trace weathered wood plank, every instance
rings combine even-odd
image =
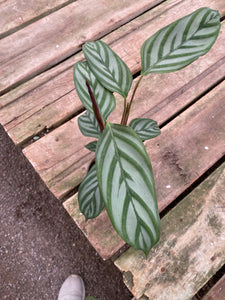
[[[161,211],[175,199],[196,180],[210,167],[225,154],[225,81],[219,86],[165,127],[160,136],[146,143],[147,150],[151,158],[154,173],[159,210]],[[104,238],[107,232],[112,230],[110,222],[106,222],[106,212],[104,212],[98,217],[95,227],[95,222],[84,222],[84,218],[80,214],[77,201],[77,194],[69,199],[64,204],[69,213],[81,229],[87,236],[89,240],[104,259],[108,258],[120,248],[123,244],[115,231],[111,235],[112,241],[106,244]],[[82,166],[86,169],[80,168],[71,175],[68,174],[64,182],[64,178],[59,185],[62,192],[64,184],[78,179],[77,176],[86,171],[89,160],[85,161],[83,156]],[[53,193],[56,192],[56,187],[51,186]],[[86,158],[93,157],[87,154]],[[28,155],[31,162],[33,158]],[[99,224],[104,224],[104,226],[99,226]],[[60,178],[61,173],[57,178]]]
[[[35,164],[36,169],[47,183],[57,197],[61,197],[80,183],[80,179],[84,176],[88,164],[91,159],[91,156],[87,150],[80,151],[89,139],[82,136],[79,132],[77,122],[77,118],[74,118],[35,143],[27,147],[23,152],[27,155],[31,162]],[[203,102],[198,103],[197,106],[201,107],[201,103],[205,103],[207,112],[207,107],[209,107],[209,113],[214,114],[215,118],[211,118],[206,115],[206,126],[202,120],[196,120],[196,126],[199,126],[199,135],[202,130],[207,130],[205,137],[213,130],[216,125],[219,128],[223,128],[224,116],[219,114],[224,112],[224,105],[225,83],[222,84],[206,96]],[[152,141],[153,144],[158,152],[158,146],[159,140],[163,142],[164,137],[163,134],[157,138],[156,142]],[[193,130],[191,125],[188,126],[183,122],[187,129],[183,128],[185,136],[189,136],[188,131]],[[213,143],[213,139],[208,142],[206,138],[204,141],[208,147]],[[220,158],[221,154],[222,143],[220,147],[217,147],[217,151]],[[165,148],[173,147],[172,145],[166,144],[168,139],[161,145],[165,144]],[[164,115],[163,109],[164,107],[158,112],[157,120],[161,113]],[[78,161],[82,158],[83,161],[82,168],[81,167],[76,170],[77,167],[82,165]],[[151,153],[151,158],[154,153],[152,148]],[[217,137],[217,133],[215,132],[214,140]],[[162,158],[155,157],[160,161]],[[192,132],[197,135],[196,131]],[[171,142],[174,138],[172,135]],[[66,187],[63,185],[67,182]],[[165,132],[165,136],[169,134]],[[220,144],[220,140],[216,141]],[[212,146],[211,150],[216,146]],[[174,141],[175,145],[178,142]],[[199,172],[204,172],[205,169]],[[69,178],[73,181],[71,183]],[[193,109],[195,111],[195,105]],[[74,178],[80,178],[77,180]],[[181,134],[183,137],[184,133]],[[156,177],[158,176],[156,172]]]
[[[77,118],[76,117],[47,136],[43,138],[36,143],[29,147],[25,151],[28,155],[35,166],[51,189],[58,197],[62,197],[77,185],[82,180],[89,162],[92,156],[83,147],[87,140],[78,133]],[[143,93],[138,94],[137,103],[144,103],[144,112],[149,111],[149,116],[156,116],[156,120],[163,122],[174,113],[174,110],[169,109],[170,113],[166,113],[168,101],[174,100],[173,107],[176,107],[176,103],[181,97],[185,99],[182,107],[189,103],[189,96],[191,96],[193,100],[204,92],[207,85],[207,79],[212,78],[217,74],[216,80],[208,81],[214,84],[225,76],[219,72],[224,72],[223,63],[221,64],[223,57],[223,55],[216,65],[211,58],[215,55],[211,55],[209,59],[210,63],[207,65],[202,64],[200,59],[199,64],[195,66],[194,71],[190,76],[190,69],[187,68],[184,72],[183,75],[179,74],[179,77],[174,77],[173,81],[173,87],[178,83],[179,89],[169,90],[169,94],[167,96],[162,93],[162,97],[158,102],[157,90],[155,90],[155,95],[150,105],[146,102],[141,102]],[[63,109],[66,103],[64,99],[71,99],[67,102],[71,103],[70,109],[73,110],[73,95],[74,91],[71,91],[71,95],[67,98],[70,93],[67,83],[62,73],[58,75],[66,87],[62,94],[56,92],[57,96],[55,94],[55,90],[57,90],[57,79],[55,82],[55,86],[50,87],[54,90],[53,97],[59,98],[52,110],[51,115],[47,109],[48,104],[42,102],[41,105],[43,109],[40,109],[38,113],[45,112],[45,119],[49,118],[49,120],[54,119],[54,115],[57,114],[61,117],[55,121],[57,122],[66,118]],[[187,182],[181,184],[183,189],[184,189],[203,172],[209,167],[209,163],[210,155],[207,156],[204,152],[205,158],[204,163],[200,166],[195,178],[190,176],[190,182],[189,180],[189,176]],[[221,155],[221,144],[217,141],[214,145],[208,144],[209,149],[213,151],[217,148],[216,154],[212,161],[212,165]],[[160,77],[164,82],[164,87],[168,87],[168,75],[163,74],[153,78],[154,83],[158,83]],[[134,71],[136,67],[141,62],[133,60],[131,67]],[[132,116],[142,113],[135,106],[132,112]],[[224,88],[222,88],[214,94],[215,98],[221,93],[224,93]],[[167,152],[166,146],[162,144],[162,153]],[[223,107],[218,106],[218,110],[223,114]],[[119,40],[114,45],[116,51],[117,47],[119,47]],[[223,127],[225,123],[216,122],[217,127],[222,124]],[[41,101],[45,101],[45,96],[43,92]],[[194,76],[199,79],[199,81],[191,80]],[[208,133],[208,127],[204,129],[204,134]],[[148,89],[146,94],[151,95],[151,90]],[[168,167],[168,172],[175,172],[171,166],[171,171]],[[158,90],[162,91],[162,86],[157,86]],[[20,137],[20,127],[16,135]],[[193,165],[192,168],[188,169],[188,173],[193,171]],[[204,72],[199,72],[204,65]],[[63,100],[62,96],[68,92],[68,93]],[[219,48],[219,53],[222,53],[222,48]],[[144,81],[143,82],[144,86],[149,86]],[[179,173],[179,169],[175,168],[175,171]],[[171,161],[176,162],[172,156]],[[176,2],[174,1],[169,1],[170,4]],[[183,81],[185,85],[179,85]],[[212,122],[207,126],[213,126]],[[167,192],[166,186],[162,186]],[[126,54],[120,55],[125,58]],[[32,106],[28,108],[32,111]],[[24,122],[26,126],[30,124]],[[173,144],[168,146],[173,148]],[[163,208],[164,202],[161,207],[161,210]],[[35,126],[40,125],[37,122]],[[171,136],[168,130],[168,136]],[[183,131],[178,133],[182,135]],[[173,195],[169,201],[172,201]],[[23,102],[19,104],[21,107]],[[114,114],[114,118],[118,117]],[[210,142],[213,144],[213,140]],[[222,104],[224,105],[223,99]],[[186,130],[185,135],[188,130]],[[155,145],[157,148],[157,143]]]
[[[66,0],[55,0],[51,1],[41,0],[38,1],[34,0],[27,1],[15,0],[9,0],[5,1],[0,1],[0,38],[1,38],[12,32],[20,29],[25,24],[50,13],[55,10],[59,9],[64,5],[66,5],[72,1]]]
[[[157,195],[160,200],[159,205],[160,210],[162,210],[177,197],[191,184],[196,180],[214,164],[225,154],[225,80],[223,83],[214,89],[186,111],[180,115],[172,122],[168,124],[158,140],[153,140],[147,143],[147,150],[151,158],[154,162],[153,164],[155,180],[160,184],[158,190]]]
[[[88,239],[89,241],[103,259],[108,259],[113,256],[114,253],[118,250],[124,245],[124,241],[120,237],[120,236],[116,234],[115,230],[110,222],[106,211],[104,211],[97,218],[88,220],[88,222],[85,222],[85,216],[80,212],[78,203],[77,194],[76,194],[63,203],[63,205],[69,214],[74,220],[78,226],[82,231]]]
[[[54,77],[64,72],[65,72],[65,79],[67,76],[71,76],[72,71],[72,67],[76,61],[83,59],[83,54],[79,53],[69,58],[65,61],[42,73],[30,80],[22,84],[18,87],[9,92],[1,97],[0,108],[5,106],[35,89],[37,94],[39,93],[39,86],[42,90],[42,85],[48,82],[54,81]],[[111,33],[109,33],[106,37],[102,38],[107,44],[111,44],[115,39],[118,39],[127,34],[136,28],[142,24],[142,21],[138,22],[138,20],[141,18],[139,17],[120,27]],[[70,82],[70,91],[75,87],[72,82]],[[60,79],[58,79],[58,86],[62,85]],[[47,96],[50,90],[46,90],[46,94]],[[148,13],[143,14],[147,15]],[[54,82],[53,85],[55,88]],[[63,94],[60,95],[63,96]]]
[[[134,0],[114,1],[90,0],[78,0],[43,18],[13,34],[4,38],[0,42],[0,54],[1,60],[0,68],[1,72],[0,89],[0,93],[6,91],[11,87],[36,75],[77,52],[81,49],[81,46],[85,41],[99,38],[122,25],[163,0],[145,0],[138,2]]]
[[[70,69],[55,77],[51,80],[28,93],[16,100],[13,98],[11,104],[0,110],[0,118],[1,122],[6,128],[13,140],[17,143],[21,143],[40,132],[45,128],[55,127],[59,123],[68,118],[81,108],[80,103],[74,91],[72,75],[72,70]],[[151,85],[149,85],[149,78],[145,78],[142,84],[143,88],[146,92],[141,94],[142,104],[149,110],[151,115],[156,112],[159,106],[165,105],[169,101],[171,106],[173,102],[174,113],[180,110],[182,105],[187,105],[191,100],[190,96],[184,102],[178,101],[174,102],[174,99],[182,92],[197,82],[207,77],[204,84],[201,82],[198,93],[203,93],[205,89],[219,81],[224,77],[224,63],[225,59],[224,55],[223,46],[225,42],[224,23],[223,28],[216,44],[208,55],[196,62],[192,67],[171,75],[152,76]],[[160,16],[162,12],[162,6],[164,6],[166,18],[164,22],[168,23],[173,16],[174,5],[169,1],[169,3],[161,5],[135,21],[133,26],[125,25],[125,35],[113,45],[114,50],[121,55],[128,64],[134,74],[140,67],[140,58],[139,49],[149,32],[154,32],[154,28],[158,29],[163,25],[155,22],[155,17]],[[158,103],[148,102],[149,95],[158,99]],[[124,45],[129,44],[130,55],[124,52]],[[178,2],[176,9],[177,12],[183,11]],[[154,95],[159,91],[152,86],[157,86],[161,92],[159,96]],[[172,84],[168,89],[168,77]],[[7,103],[7,94],[2,101]],[[133,30],[138,26],[137,30],[130,32],[131,27]],[[80,59],[82,55],[79,55],[76,60]],[[121,30],[120,28],[117,33],[120,34]],[[171,110],[169,104],[167,109]],[[177,13],[175,17],[180,17]],[[136,47],[138,43],[140,47]],[[132,111],[136,112],[136,108]],[[107,40],[112,40],[112,37]],[[115,39],[115,32],[113,35]],[[211,76],[208,75],[212,72]],[[141,24],[143,25],[140,29]]]
[[[45,82],[50,81],[56,76],[57,76],[64,71],[73,66],[76,61],[76,55],[71,57],[62,63],[48,70],[16,88],[1,97],[0,108],[14,101],[18,98],[26,94],[35,88],[38,94],[38,87],[45,83]],[[144,24],[150,22],[154,19],[156,19],[158,15],[161,15],[163,10],[167,11],[168,14],[177,1],[177,6],[179,2],[178,0],[174,0],[172,1],[166,1],[160,5],[160,11],[158,11],[158,7],[154,8],[140,16],[120,27],[116,30],[112,32],[102,39],[108,44],[112,44],[114,40],[115,41],[137,30]],[[225,13],[223,7],[213,7],[220,10],[221,16]],[[74,84],[71,84],[72,89]],[[71,70],[68,71],[71,73]],[[60,85],[60,82],[57,83]]]
[[[224,300],[225,294],[225,275],[223,275],[223,276],[211,289],[203,298],[202,300]],[[222,209],[223,212],[225,212],[225,204]],[[225,248],[224,251],[225,253]]]
[[[36,88],[37,95],[39,91],[39,86],[42,90],[42,85],[48,82],[54,86],[54,82],[52,84],[51,81],[52,79],[54,81],[54,77],[65,71],[65,76],[67,79],[71,79],[72,69],[73,64],[84,57],[79,54],[77,54],[62,63],[51,69],[39,75],[34,78],[23,84],[18,88],[16,88],[12,91],[9,92],[1,97],[0,108],[12,102],[26,94]],[[112,44],[114,40],[115,41],[129,34],[141,26],[145,23],[150,21],[157,16],[158,9],[156,8],[151,10],[151,14],[148,12],[124,25],[115,30],[114,32],[110,33],[102,39],[108,44]],[[166,4],[167,10],[174,5],[174,4],[167,1]],[[70,91],[74,88],[73,82],[69,80],[70,84]],[[160,7],[160,14],[165,4],[163,3]],[[58,78],[58,86],[61,86],[61,82]],[[46,95],[48,95],[49,91],[47,88]],[[64,94],[60,95],[64,97]],[[68,69],[71,67],[70,71]],[[35,95],[30,96],[34,97]],[[173,1],[179,1],[175,0]]]
[[[149,299],[154,299],[158,300],[163,299],[184,300],[189,299],[208,281],[225,262],[225,223],[224,212],[220,209],[224,205],[225,183],[225,163],[219,168],[213,174],[163,218],[161,222],[161,237],[160,242],[151,250],[147,260],[144,256],[142,252],[130,249],[118,259],[115,262],[116,266],[124,273],[124,278],[127,285],[136,298],[138,298],[144,295]]]

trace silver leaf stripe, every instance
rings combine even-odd
[[[84,114],[79,117],[78,118],[78,125],[80,130],[84,136],[94,137],[99,138],[99,137],[101,133],[99,126],[95,117],[94,114],[88,111],[87,110]]]
[[[113,92],[117,92],[126,98],[130,89],[133,80],[131,72],[127,66],[122,60],[115,52],[111,50],[111,48],[101,41],[97,41],[95,42],[88,42],[84,44],[83,49],[84,54],[92,71],[104,87]]]
[[[78,191],[78,201],[80,210],[85,216],[86,220],[88,219],[97,217],[100,214],[104,207],[104,203],[100,193],[95,166],[93,166],[84,179],[81,184]]]
[[[141,49],[142,67],[142,75],[146,75],[150,73],[164,73],[178,70],[188,65],[198,58],[198,57],[207,53],[214,43],[219,33],[220,27],[220,17],[218,12],[205,7],[199,9],[193,13],[184,17],[160,30],[151,37],[145,41]]]
[[[129,125],[139,136],[142,140],[143,141],[153,138],[159,135],[160,134],[160,130],[157,124],[157,122],[151,119],[143,118],[136,118],[131,121]]]
[[[87,62],[77,62],[74,66],[74,79],[76,90],[81,101],[87,110],[93,112],[92,104],[88,90],[86,84],[86,78],[89,83],[98,105],[102,117],[105,121],[109,115],[115,108],[115,99],[113,94],[102,86],[98,81],[88,66]]]
[[[107,123],[106,127],[101,136],[98,143],[96,153],[96,163],[99,186],[102,193],[106,209],[113,225],[122,238],[129,244],[137,249],[141,249],[147,254],[152,246],[159,240],[159,218],[155,192],[153,175],[150,161],[144,146],[142,142],[135,132],[129,127],[116,124]]]

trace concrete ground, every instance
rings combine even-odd
[[[86,287],[86,295],[91,295],[100,300],[122,300],[131,299],[132,296],[123,283],[121,274],[111,261],[103,261],[98,255],[77,227],[58,200],[53,196],[23,154],[20,148],[15,146],[0,125],[0,299],[19,300],[42,300],[57,299],[58,292],[63,281],[71,274],[78,274],[82,276]]]

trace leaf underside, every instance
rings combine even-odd
[[[146,75],[150,73],[164,73],[176,71],[188,65],[194,61],[199,57],[207,53],[215,42],[219,33],[220,27],[220,16],[218,11],[212,10],[206,7],[199,9],[192,13],[174,22],[158,31],[151,37],[144,42],[141,49],[142,71],[142,75]]]
[[[96,169],[96,168],[95,164],[87,174],[86,176],[79,187],[78,194],[78,199],[79,207],[80,211],[85,215],[86,220],[89,219],[97,217],[102,211],[104,208],[104,202],[100,193],[98,183]]]
[[[157,122],[151,119],[143,118],[136,118],[131,121],[129,125],[138,135],[141,139],[143,141],[157,137],[161,132],[159,126],[158,128]]]
[[[94,73],[98,80],[105,88],[112,92],[117,92],[126,98],[130,89],[133,80],[132,75],[129,69],[122,59],[106,44],[100,40],[95,42],[86,42],[82,48],[86,59],[93,73]]]
[[[96,166],[99,185],[105,204],[106,209],[113,225],[121,237],[129,244],[137,249],[141,249],[147,254],[152,246],[159,240],[159,217],[156,199],[152,169],[150,161],[144,146],[141,140],[131,127],[121,125],[108,123],[107,124],[98,142],[96,153]]]
[[[114,95],[100,84],[96,77],[91,71],[87,63],[88,62],[83,62],[79,61],[74,65],[74,69],[73,73],[74,77],[74,81],[77,93],[81,101],[85,107],[88,111],[94,114],[91,100],[86,83],[86,79],[90,86],[93,93],[102,117],[105,122],[110,113],[114,110],[116,105]]]

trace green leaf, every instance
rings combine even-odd
[[[129,125],[138,135],[141,139],[143,141],[157,137],[161,132],[159,127],[158,126],[157,122],[151,119],[143,118],[136,118],[131,121]]]
[[[73,71],[75,87],[78,95],[81,101],[85,107],[89,112],[93,113],[92,102],[86,84],[86,79],[88,81],[94,95],[100,111],[102,117],[105,121],[109,115],[115,108],[116,105],[114,95],[100,84],[95,76],[91,71],[87,63],[88,62],[77,62],[74,66],[74,71]]]
[[[99,137],[101,133],[100,129],[94,114],[88,111],[87,110],[84,114],[79,117],[78,118],[78,125],[80,130],[84,136],[94,137],[99,138]]]
[[[96,151],[97,143],[97,141],[93,141],[93,142],[88,143],[90,144],[85,145],[86,148],[91,151],[94,152]]]
[[[141,49],[142,71],[142,75],[146,75],[150,73],[164,73],[176,71],[188,65],[194,61],[199,57],[207,53],[213,45],[217,38],[221,25],[219,12],[206,7],[199,9],[192,13],[174,22],[155,33],[155,34],[144,42]]]
[[[137,249],[141,249],[147,254],[152,246],[159,240],[159,217],[155,191],[153,174],[151,164],[145,148],[141,140],[132,128],[122,125],[107,123],[105,128],[97,144],[96,157],[96,164],[99,186],[102,194],[106,209],[113,225],[121,237],[129,244]]]
[[[88,173],[82,182],[79,187],[78,194],[78,199],[79,207],[80,211],[85,215],[86,220],[97,217],[102,211],[104,207],[104,203],[99,189],[96,171],[96,166],[94,165]]]
[[[122,59],[111,49],[108,45],[101,41],[97,41],[95,42],[86,42],[82,48],[86,59],[88,63],[90,68],[97,78],[100,83],[107,89],[112,92],[117,92],[125,98],[126,98],[130,89],[133,80],[132,75],[129,69]]]

